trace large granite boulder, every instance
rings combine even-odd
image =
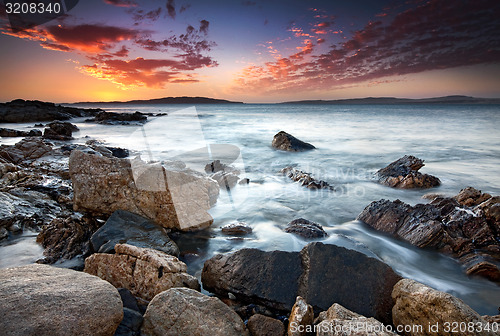
[[[26,266],[0,270],[0,308],[2,315],[0,322],[0,333],[4,335],[35,336],[80,335],[97,336],[95,335],[109,336],[113,335],[123,316],[122,303],[117,290],[109,283],[86,273],[43,265],[30,265]]]
[[[421,174],[418,170],[424,166],[424,161],[413,156],[404,155],[405,156],[393,162],[386,167],[379,170],[376,174],[380,183],[391,187],[407,189],[410,188],[430,188],[440,185],[440,180],[433,176],[426,174]]]
[[[37,242],[41,244],[44,248],[44,258],[43,262],[52,264],[62,259],[71,259],[78,256],[86,257],[91,253],[90,244],[90,238],[101,225],[100,223],[90,216],[84,216],[80,218],[76,216],[72,216],[65,218],[55,218],[49,223],[43,226],[37,237]]]
[[[99,109],[85,109],[70,107],[66,107],[52,103],[33,100],[33,101],[17,99],[10,102],[4,103],[0,103],[0,122],[5,123],[20,123],[40,121],[66,120],[77,117],[92,116],[103,110]]]
[[[230,308],[217,298],[207,296],[191,289],[185,288],[173,288],[156,295],[149,305],[144,316],[144,321],[141,330],[141,335],[146,336],[184,336],[201,335],[224,336],[237,336],[248,335],[245,325],[239,316]]]
[[[455,257],[462,264],[469,275],[479,275],[496,282],[500,282],[500,269],[497,265],[500,261],[500,222],[495,216],[495,210],[500,204],[500,198],[488,195],[483,202],[471,208],[464,205],[470,203],[470,197],[463,197],[447,198],[437,197],[429,204],[419,204],[412,206],[400,201],[381,200],[373,202],[365,208],[357,218],[377,230],[388,233],[400,239],[419,247],[432,248]],[[463,200],[463,204],[459,203],[457,199]],[[465,191],[458,195],[465,195]]]
[[[186,169],[179,170],[167,169],[158,163],[148,164],[137,158],[133,160],[103,157],[75,150],[70,154],[69,169],[74,190],[74,210],[79,211],[86,211],[101,214],[110,214],[117,210],[126,210],[143,216],[166,228],[173,228],[185,231],[194,230],[209,227],[213,221],[207,210],[216,203],[219,191],[218,184],[211,179]]]
[[[313,190],[320,189],[324,189],[334,191],[336,189],[327,182],[322,180],[318,180],[311,176],[311,174],[304,172],[293,167],[285,167],[279,172],[292,180],[301,184],[301,185]]]
[[[252,336],[284,336],[285,332],[285,328],[283,323],[279,320],[260,314],[254,314],[248,319],[247,326],[249,331]]]
[[[296,138],[290,134],[281,130],[280,132],[275,135],[272,142],[272,147],[273,147],[279,150],[297,152],[305,151],[315,149],[313,145],[302,141]]]
[[[333,245],[327,245],[316,242],[308,244],[301,252],[284,252],[280,251],[266,252],[254,249],[244,249],[231,253],[217,255],[205,262],[202,274],[203,287],[219,295],[227,297],[229,293],[233,294],[238,300],[261,304],[279,310],[290,311],[295,302],[296,297],[300,295],[318,312],[326,310],[335,302],[366,316],[375,317],[385,323],[391,323],[392,294],[393,285],[401,279],[391,268],[382,262],[358,252]]]
[[[373,336],[396,336],[397,334],[391,331],[390,326],[384,326],[382,323],[375,319],[366,317],[351,311],[340,305],[335,303],[326,311],[321,313],[316,321],[317,336],[342,336],[346,335],[355,336],[364,336],[368,335]]]
[[[127,211],[121,210],[117,210],[109,217],[105,224],[96,231],[92,236],[90,240],[94,251],[101,253],[112,253],[116,244],[123,243],[143,248],[152,248],[175,256],[179,256],[179,250],[176,244],[172,241],[163,227],[143,217]]]
[[[114,247],[116,254],[97,253],[90,256],[85,260],[85,267],[84,271],[90,274],[95,275],[109,282],[118,288],[126,288],[130,290],[132,294],[146,300],[151,300],[153,297],[161,292],[174,287],[188,287],[193,289],[200,290],[200,286],[196,278],[186,273],[187,269],[186,265],[175,257],[154,249],[142,248],[125,244],[118,244]]]
[[[410,279],[403,279],[395,285],[392,295],[395,301],[395,304],[392,311],[394,326],[422,326],[422,330],[408,328],[408,332],[404,335],[418,336],[416,335],[450,335],[455,334],[451,331],[454,327],[454,322],[458,325],[456,334],[464,335],[483,335],[487,336],[498,335],[498,332],[485,330],[487,325],[487,321],[471,308],[459,299],[449,294],[435,290],[427,286]],[[468,328],[472,325],[472,329]]]
[[[0,145],[0,158],[6,161],[11,163],[18,164],[24,161],[29,160],[34,160],[46,155],[50,154],[52,151],[52,145],[46,142],[42,139],[38,137],[30,137],[23,139],[12,146],[8,145]]]

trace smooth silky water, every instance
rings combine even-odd
[[[256,248],[268,251],[277,250],[298,251],[309,242],[282,230],[290,220],[302,217],[321,224],[330,236],[318,241],[354,249],[382,260],[394,268],[397,273],[460,297],[481,314],[497,314],[500,303],[500,288],[484,279],[466,277],[456,261],[442,254],[417,248],[371,229],[355,219],[370,202],[381,199],[398,199],[411,204],[428,203],[422,196],[429,192],[452,196],[468,185],[495,195],[500,195],[500,106],[426,105],[361,105],[339,106],[317,105],[248,105],[139,105],[135,106],[115,105],[102,106],[106,111],[168,113],[165,117],[151,117],[144,127],[98,125],[79,119],[73,121],[80,129],[73,142],[84,143],[89,137],[104,140],[108,145],[124,147],[137,151],[144,160],[189,160],[190,154],[207,145],[234,145],[240,152],[233,164],[242,171],[240,177],[249,177],[250,185],[238,185],[229,192],[222,190],[217,204],[210,210],[215,222],[210,229],[195,233],[177,235],[176,239],[182,251],[190,273],[200,276],[204,261],[216,254],[244,248]],[[374,182],[373,173],[407,153],[424,159],[426,165],[420,171],[440,177],[442,183],[440,187],[424,190],[402,190],[385,187]],[[335,192],[309,190],[278,174],[279,170],[291,164],[335,186]],[[316,146],[316,150],[297,153],[276,151],[270,146],[273,137],[280,129]],[[241,220],[253,228],[253,234],[240,238],[221,234],[220,226]],[[13,240],[0,246],[0,260],[9,259],[9,263],[0,263],[3,267],[34,261],[12,252]],[[16,240],[23,243],[27,256],[33,250],[39,251],[28,241],[35,238],[22,236]],[[204,168],[194,160],[187,165],[199,171]],[[23,130],[30,125],[21,124],[15,127]]]

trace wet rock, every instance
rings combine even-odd
[[[248,178],[245,178],[241,179],[238,183],[238,184],[243,185],[249,184],[250,183],[250,179]]]
[[[52,152],[52,144],[46,143],[43,139],[35,137],[30,137],[21,140],[12,146],[6,145],[0,145],[0,157],[6,161],[12,163],[17,164],[27,160],[34,160],[49,154]]]
[[[8,230],[4,227],[0,227],[0,240],[7,238],[9,235],[9,234]]]
[[[37,242],[41,244],[44,248],[44,263],[54,263],[62,259],[71,259],[77,256],[85,257],[90,254],[90,236],[102,225],[90,216],[84,216],[81,218],[74,216],[64,218],[55,218],[50,223],[43,226],[37,237]]]
[[[391,294],[393,285],[401,279],[390,267],[379,261],[358,252],[333,245],[326,245],[319,243],[310,243],[300,252],[285,252],[281,251],[265,252],[254,249],[244,249],[231,253],[217,255],[205,262],[201,277],[204,289],[225,297],[231,292],[238,300],[260,304],[277,310],[290,311],[297,296],[303,297],[317,312],[328,309],[335,302],[366,316],[375,317],[385,323],[390,323],[392,303]]]
[[[385,329],[381,322],[373,318],[367,318],[359,314],[353,312],[340,305],[335,303],[326,311],[321,313],[316,321],[317,336],[340,336],[344,335],[361,336],[369,335],[374,336],[393,336],[398,335]],[[346,331],[344,334],[343,330]]]
[[[147,116],[142,113],[137,111],[133,113],[122,113],[108,112],[102,111],[97,113],[94,118],[85,120],[88,122],[96,122],[100,124],[113,125],[121,125],[142,124],[147,121]]]
[[[232,253],[217,255],[206,261],[204,265],[201,278],[204,289],[226,297],[230,293],[234,294],[236,298],[242,301],[265,305],[275,309],[289,311],[295,302],[296,294],[298,290],[298,280],[302,272],[300,255],[296,252],[286,252],[280,251],[266,252],[255,249],[242,249]]]
[[[117,291],[111,284],[96,277],[81,272],[44,265],[30,265],[26,266],[0,270],[0,307],[2,314],[0,321],[0,331],[6,335],[86,335],[90,336],[97,335],[109,336],[113,335],[123,316],[122,303]]]
[[[449,294],[435,290],[429,287],[410,279],[403,279],[395,285],[392,295],[395,301],[395,304],[392,311],[394,325],[413,326],[421,325],[424,329],[423,332],[409,332],[405,335],[449,335],[450,333],[445,331],[446,323],[462,323],[468,326],[470,322],[475,326],[479,324],[486,325],[487,321],[471,308],[459,299]],[[497,333],[484,331],[479,333],[475,328],[473,332],[466,328],[465,330],[460,330],[460,335],[497,335]],[[427,329],[429,325],[436,325],[440,328],[434,332],[429,333]]]
[[[279,172],[288,177],[292,180],[301,184],[301,185],[311,189],[325,189],[334,191],[336,189],[332,186],[331,186],[326,182],[321,180],[317,180],[310,175],[312,174],[304,172],[293,167],[286,167]]]
[[[86,145],[90,146],[90,148],[103,155],[103,156],[110,157],[125,158],[129,156],[129,152],[127,149],[116,147],[106,146],[104,142],[98,140],[92,139],[94,140],[90,140],[86,141]]]
[[[123,307],[132,310],[139,312],[141,312],[140,308],[139,308],[137,300],[135,297],[128,289],[124,288],[118,288],[118,291],[122,301],[123,305]]]
[[[461,190],[457,195],[453,197],[459,203],[464,206],[473,207],[471,206],[476,206],[493,197],[489,194],[485,193],[484,194],[479,190],[472,187],[468,187]]]
[[[249,335],[242,320],[237,314],[217,298],[207,296],[191,289],[183,288],[174,288],[163,292],[156,296],[150,303],[144,316],[144,321],[141,331],[141,335],[148,336],[189,336],[193,335],[234,336]]]
[[[314,312],[312,306],[308,304],[302,297],[298,296],[290,314],[287,335],[290,336],[303,336],[307,335],[305,330],[313,325],[314,319]]]
[[[98,113],[102,109],[85,109],[69,107],[65,107],[52,103],[37,101],[26,101],[21,99],[17,99],[7,103],[0,103],[0,122],[5,123],[21,123],[41,121],[66,120],[77,117],[81,117],[92,116]]]
[[[11,129],[4,128],[0,128],[0,137],[29,137],[42,136],[42,132],[39,130],[34,129],[29,131],[23,131]]]
[[[115,247],[116,254],[111,254],[97,253],[90,256],[85,260],[85,267],[84,271],[92,275],[96,275],[117,287],[129,289],[133,295],[137,296],[146,300],[150,300],[156,295],[161,292],[174,287],[188,287],[193,289],[200,290],[200,286],[196,278],[186,273],[187,268],[185,264],[174,257],[163,252],[147,248],[141,248],[126,244],[117,244]]]
[[[424,161],[413,156],[404,155],[405,156],[393,162],[386,167],[380,170],[376,173],[379,183],[392,187],[405,189],[414,188],[430,188],[440,185],[440,180],[433,176],[426,174],[421,174],[418,170],[424,166]]]
[[[242,222],[238,222],[236,223],[227,224],[221,228],[222,233],[229,235],[246,235],[252,233],[252,228],[246,224]]]
[[[75,131],[79,131],[78,127],[68,122],[63,122],[57,121],[47,124],[48,128],[45,128],[44,132],[43,137],[47,139],[58,140],[73,140],[72,133]]]
[[[281,131],[275,135],[272,142],[272,147],[280,150],[287,151],[298,152],[315,149],[313,145],[302,141],[287,133],[283,131]]]
[[[279,320],[260,314],[256,314],[251,316],[248,320],[247,325],[249,331],[252,336],[283,336],[285,333],[285,329],[283,323]]]
[[[90,240],[94,251],[101,253],[112,253],[116,244],[120,243],[124,243],[144,248],[152,248],[175,256],[179,256],[179,250],[177,246],[170,238],[164,228],[141,216],[122,210],[117,210],[109,217],[105,224],[96,231],[92,236]]]
[[[124,317],[114,334],[114,336],[140,336],[140,329],[142,325],[143,321],[143,316],[139,312],[123,307],[123,313]]]
[[[158,163],[148,164],[138,158],[131,160],[104,157],[85,153],[76,150],[71,153],[69,161],[69,169],[74,191],[74,210],[79,211],[86,211],[101,214],[110,214],[117,210],[125,210],[145,217],[166,228],[174,228],[184,231],[196,230],[210,226],[213,220],[207,211],[216,202],[219,191],[219,187],[215,181],[187,169],[182,170],[166,169]]]
[[[372,202],[357,218],[377,230],[388,233],[400,239],[419,247],[431,248],[455,257],[463,266],[467,274],[482,276],[492,281],[500,282],[500,270],[498,266],[500,259],[500,241],[498,220],[486,215],[497,204],[495,198],[491,197],[471,208],[459,203],[457,199],[468,204],[475,204],[480,201],[472,201],[470,190],[460,193],[463,197],[467,192],[467,197],[443,198],[438,197],[429,204],[419,204],[412,206],[398,200],[394,201],[383,200]],[[477,200],[481,200],[486,198],[475,193]]]
[[[285,232],[295,234],[300,236],[304,238],[322,238],[327,236],[327,233],[323,230],[322,226],[316,223],[310,221],[303,218],[292,220],[285,229]]]
[[[205,166],[205,171],[206,173],[211,174],[219,172],[234,173],[235,175],[239,175],[240,171],[236,168],[232,166],[224,164],[219,160],[214,160],[214,161],[210,163]]]

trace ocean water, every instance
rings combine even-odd
[[[217,203],[210,211],[215,221],[211,229],[177,237],[190,273],[199,276],[205,260],[216,254],[248,247],[266,250],[298,251],[309,242],[283,231],[287,223],[296,218],[302,217],[321,224],[329,236],[321,242],[352,248],[382,260],[394,268],[397,273],[458,296],[482,314],[498,314],[500,289],[486,280],[466,277],[456,261],[436,252],[419,249],[372,230],[355,218],[370,202],[381,199],[399,200],[412,204],[429,202],[421,197],[430,192],[452,196],[468,185],[493,194],[500,194],[500,106],[405,105],[351,106],[305,105],[250,105],[140,105],[134,106],[114,105],[102,106],[106,111],[168,113],[168,117],[153,117],[143,126],[113,126],[85,123],[83,119],[74,120],[80,131],[74,134],[76,143],[83,143],[90,138],[105,140],[107,144],[132,149],[145,160],[184,160],[192,169],[203,170],[200,160],[192,158],[209,144],[208,158],[230,162],[241,171],[240,177],[248,177],[251,182],[247,185],[238,185],[229,192],[223,189]],[[376,171],[407,153],[426,160],[421,172],[438,176],[443,184],[439,187],[425,190],[405,190],[393,189],[377,184],[372,177]],[[291,164],[336,187],[335,192],[309,190],[278,174],[279,170]],[[275,133],[282,130],[316,146],[316,150],[297,153],[276,151],[270,145]],[[246,222],[254,232],[242,239],[221,234],[220,227],[236,221]],[[15,139],[2,139],[2,143],[14,143]],[[32,125],[14,125],[21,129]]]

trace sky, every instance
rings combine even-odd
[[[143,99],[176,96],[201,96],[253,103],[277,102],[310,99],[336,99],[366,97],[393,97],[418,98],[454,95],[500,98],[500,0],[426,0],[390,1],[238,0],[79,0],[70,0],[76,5],[65,14],[43,24],[22,30],[12,30],[3,5],[0,11],[0,102],[20,98],[59,102],[104,101]]]

